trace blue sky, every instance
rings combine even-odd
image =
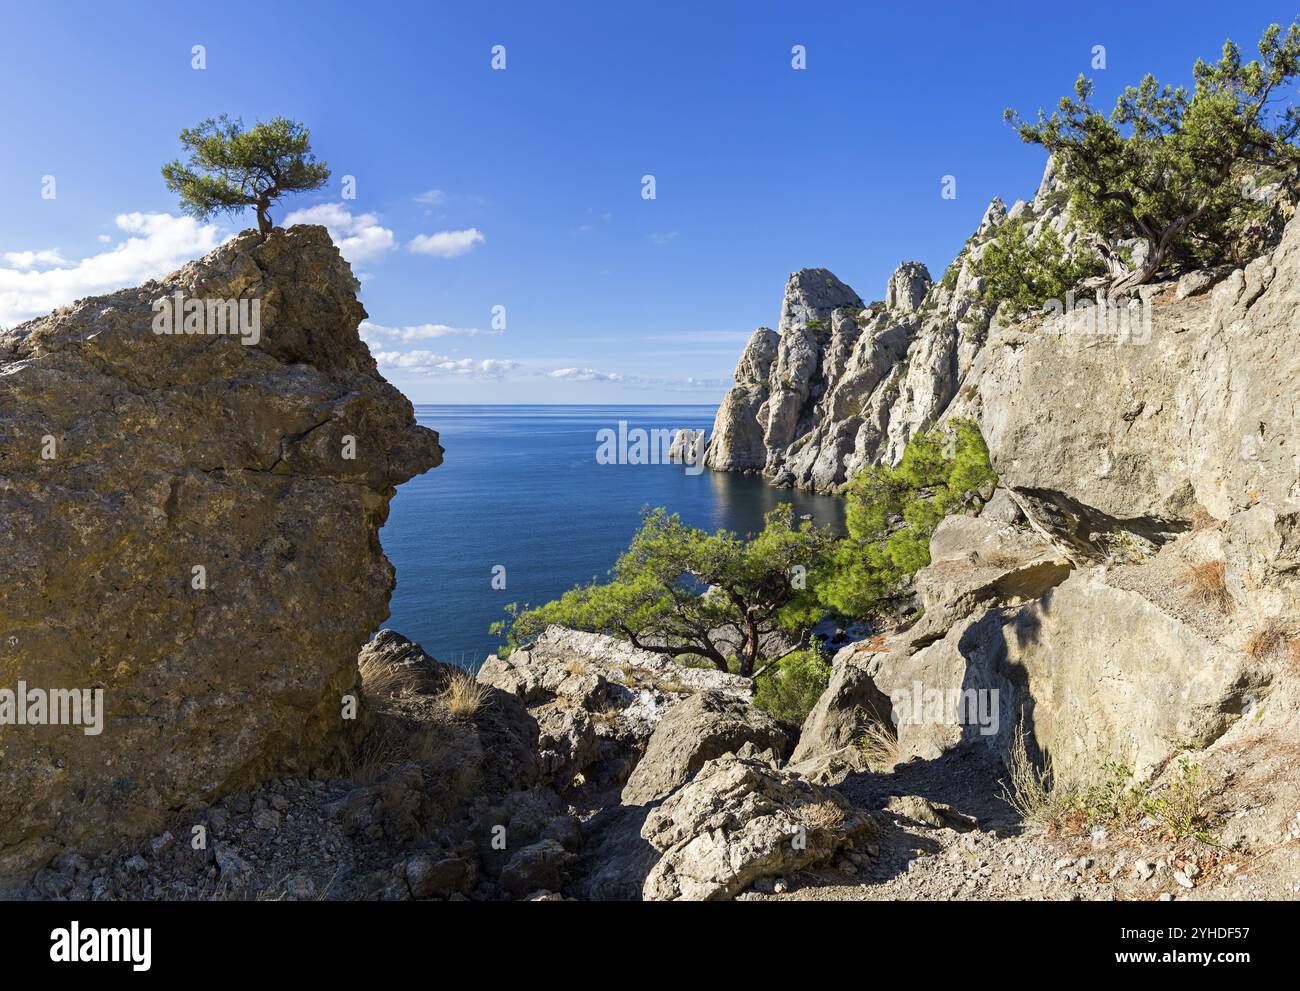
[[[826,266],[871,301],[901,259],[920,259],[937,278],[996,194],[1009,202],[1032,194],[1045,164],[1040,150],[1021,145],[1000,115],[1008,104],[1027,112],[1055,103],[1082,70],[1096,78],[1102,102],[1149,70],[1172,82],[1187,81],[1195,57],[1215,58],[1226,36],[1251,53],[1263,27],[1297,14],[1281,3],[810,3],[285,3],[6,3],[0,35],[0,90],[6,92],[0,186],[0,327],[63,303],[161,274],[254,222],[250,214],[204,226],[182,216],[158,169],[180,153],[178,131],[222,111],[251,121],[280,114],[304,121],[334,176],[328,188],[284,200],[274,215],[326,219],[363,281],[369,340],[386,375],[418,402],[714,402],[726,391],[739,349],[755,326],[776,324],[785,278],[800,267]],[[1089,70],[1094,45],[1106,46],[1106,69]],[[344,175],[356,176],[356,199],[340,199]],[[491,69],[492,46],[505,45],[506,69]],[[956,200],[939,196],[945,174],[957,179]],[[642,199],[642,175],[656,177],[656,199]],[[790,67],[795,44],[806,47],[807,69]],[[505,331],[492,332],[494,306],[505,306]],[[205,46],[206,69],[192,69],[194,45]],[[55,177],[55,198],[42,197],[44,176]]]

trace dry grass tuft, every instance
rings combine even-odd
[[[1252,631],[1243,648],[1244,652],[1254,660],[1262,660],[1268,658],[1281,648],[1285,640],[1284,632],[1274,623],[1268,622]]]
[[[1289,664],[1293,669],[1300,670],[1300,636],[1290,636],[1286,638],[1287,652],[1287,659]]]
[[[816,832],[836,830],[842,828],[846,820],[845,811],[833,801],[825,801],[801,806],[796,810],[796,814],[800,820],[810,832]]]
[[[362,741],[345,754],[347,778],[359,784],[370,784],[383,778],[393,767],[410,762],[424,763],[430,760],[434,751],[434,733],[429,728],[413,730],[390,716],[381,716],[379,722]]]
[[[1184,573],[1189,598],[1198,605],[1225,613],[1229,611],[1232,605],[1232,600],[1227,587],[1225,562],[1216,560],[1201,563],[1190,567]]]
[[[474,676],[467,672],[459,671],[452,674],[448,684],[440,698],[448,714],[453,718],[466,720],[473,719],[488,703],[492,691],[488,686],[478,683]]]
[[[411,695],[427,688],[428,674],[415,665],[395,663],[373,654],[368,654],[358,663],[364,695],[378,702]]]
[[[1073,810],[1072,803],[1063,800],[1053,791],[1050,761],[1045,758],[1041,768],[1031,756],[1026,730],[1022,720],[1017,726],[1006,764],[1007,777],[1001,784],[1002,797],[1017,813],[1026,827],[1051,832],[1062,829]]]
[[[903,760],[896,734],[886,723],[876,723],[864,733],[859,742],[859,746],[866,766],[872,771],[882,773],[891,771]]]

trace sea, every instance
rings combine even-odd
[[[761,529],[764,514],[781,503],[792,503],[794,512],[843,532],[843,504],[839,498],[770,487],[759,476],[685,468],[634,442],[654,431],[711,429],[716,405],[560,405],[417,405],[417,421],[438,431],[445,451],[443,464],[399,487],[380,539],[397,572],[387,627],[419,643],[430,656],[474,670],[501,642],[488,631],[509,603],[539,605],[592,578],[603,580],[640,525],[641,515],[647,507],[665,507],[691,526],[746,535]]]

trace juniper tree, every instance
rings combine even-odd
[[[220,212],[238,212],[250,206],[256,210],[259,229],[264,236],[271,231],[270,206],[283,194],[320,188],[328,179],[331,171],[311,153],[309,130],[300,123],[278,117],[245,130],[241,120],[222,115],[181,131],[180,140],[190,154],[186,165],[177,160],[163,166],[162,173],[168,189],[180,195],[183,210],[201,220]]]
[[[1243,63],[1237,46],[1228,40],[1218,63],[1195,62],[1194,88],[1163,86],[1149,73],[1138,86],[1125,89],[1108,115],[1089,103],[1095,85],[1081,74],[1073,97],[1065,96],[1051,116],[1040,110],[1032,124],[1010,109],[1005,112],[1025,142],[1043,146],[1054,158],[1078,219],[1098,237],[1098,246],[1112,268],[1114,291],[1145,284],[1179,250],[1207,259],[1221,257],[1246,220],[1260,210],[1251,185],[1262,173],[1294,178],[1300,154],[1294,142],[1300,127],[1300,109],[1281,104],[1300,68],[1300,23],[1293,23],[1284,34],[1277,23],[1268,27],[1258,45],[1260,59]],[[1139,237],[1147,245],[1146,259],[1129,269],[1115,248],[1116,240]]]

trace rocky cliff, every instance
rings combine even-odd
[[[63,847],[100,851],[158,827],[168,814],[276,774],[308,770],[327,757],[349,731],[343,697],[358,692],[357,651],[385,617],[394,575],[377,539],[396,485],[442,461],[436,433],[416,425],[410,402],[382,378],[356,329],[365,312],[355,296],[359,286],[323,227],[299,226],[262,240],[250,231],[160,281],[78,303],[0,334],[0,690],[10,690],[15,709],[39,697],[64,699],[62,717],[30,710],[0,726],[0,882],[22,876]],[[215,333],[188,301],[259,301],[257,333]],[[98,733],[87,723],[97,692],[103,690]],[[163,304],[180,302],[174,326],[159,322]]]
[[[805,269],[791,275],[785,289],[777,332],[760,327],[746,346],[734,374],[735,385],[721,402],[708,446],[706,464],[715,470],[759,471],[774,484],[831,492],[868,463],[897,463],[910,436],[934,424],[951,406],[981,349],[994,316],[980,300],[981,282],[975,267],[997,224],[1010,217],[1025,220],[1031,241],[1048,228],[1064,233],[1067,247],[1076,243],[1064,197],[1049,167],[1035,199],[1007,208],[996,198],[942,280],[936,284],[924,264],[904,261],[889,279],[882,300],[865,306],[854,291],[825,269]]]
[[[1018,750],[1050,769],[1058,788],[1085,788],[1117,766],[1156,782],[1162,796],[1194,786],[1222,843],[1252,856],[1266,892],[1293,870],[1300,777],[1287,763],[1300,735],[1300,589],[1294,532],[1300,515],[1294,339],[1300,283],[1300,221],[1291,220],[1274,247],[1241,267],[1187,273],[1143,289],[1141,334],[1116,334],[1100,328],[1085,311],[989,328],[947,409],[977,419],[1003,487],[979,517],[950,516],[931,538],[931,563],[915,576],[923,618],[897,634],[846,647],[835,659],[835,676],[799,741],[803,756],[831,751],[839,740],[824,729],[864,717],[863,684],[892,698],[899,759],[934,766],[983,754],[997,767],[1010,767]],[[1109,880],[1131,879],[1143,891],[1199,889],[1198,865],[1147,816],[1137,842],[1166,842],[1151,858],[1116,863]],[[1222,882],[1238,869],[1218,855]],[[973,707],[988,702],[992,719],[977,718]]]

